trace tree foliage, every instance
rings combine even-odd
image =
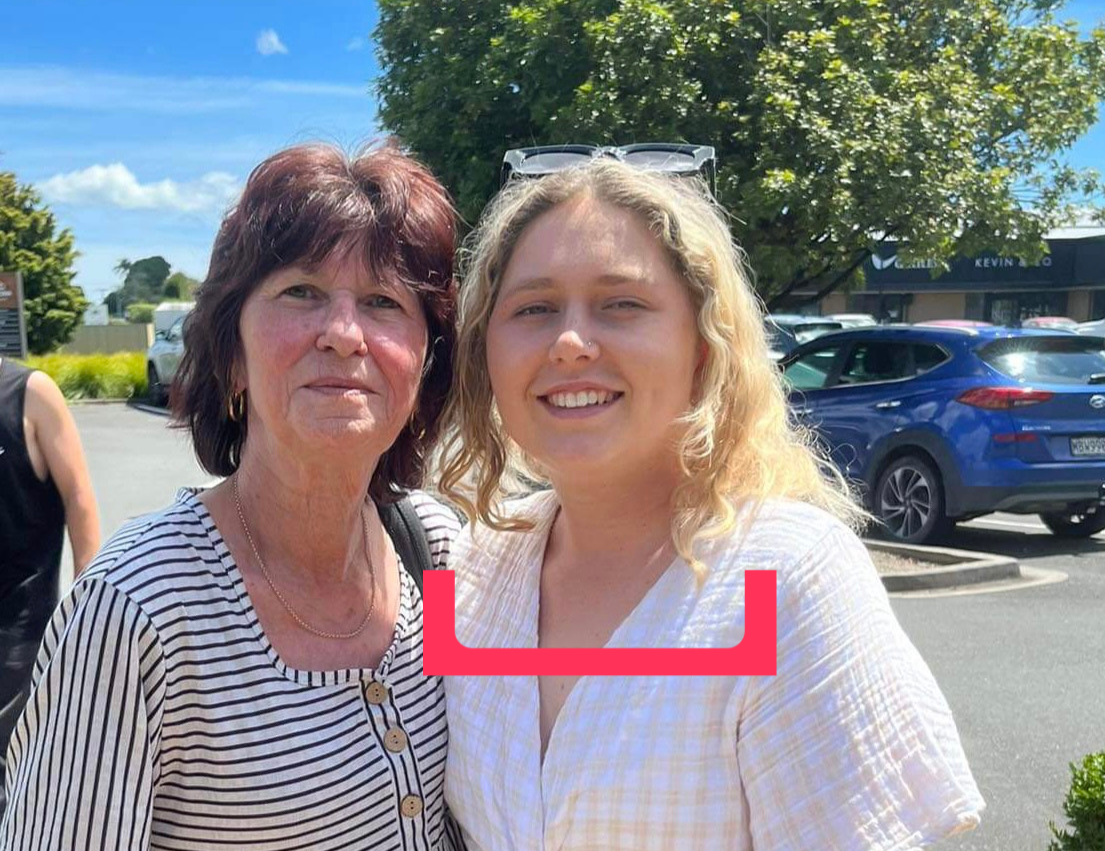
[[[1105,751],[1087,755],[1080,764],[1070,764],[1072,780],[1063,808],[1069,823],[1069,829],[1060,830],[1054,823],[1049,824],[1052,838],[1047,851],[1105,851]]]
[[[501,157],[508,147],[573,142],[685,141],[716,146],[719,156],[719,199],[734,214],[733,233],[749,255],[763,295],[778,298],[801,287],[825,292],[861,276],[861,266],[881,237],[904,242],[903,255],[949,258],[989,249],[1036,259],[1043,251],[1042,234],[1103,189],[1096,173],[1070,168],[1064,153],[1096,120],[1098,103],[1105,95],[1105,29],[1081,38],[1075,23],[1062,21],[1060,0],[746,0],[382,0],[376,35],[382,74],[377,83],[382,121],[446,180],[465,218],[472,222],[495,190]]]
[[[0,172],[0,270],[22,272],[28,349],[33,354],[43,354],[70,340],[88,305],[81,288],[72,284],[75,273],[73,264],[77,254],[72,233],[67,229],[58,230],[54,215],[30,186],[20,185],[12,172]]]
[[[162,291],[163,296],[165,300],[179,300],[188,301],[193,298],[193,294],[200,282],[179,271],[171,274],[166,281]]]
[[[162,256],[153,256],[131,262],[128,258],[121,258],[113,269],[124,278],[122,286],[105,297],[105,303],[109,305],[109,312],[117,314],[133,303],[158,303],[165,299],[164,290],[172,268]]]

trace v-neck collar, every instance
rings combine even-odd
[[[552,528],[561,508],[554,491],[550,491],[534,505],[534,528],[527,536],[527,547],[518,562],[522,568],[524,593],[522,597],[524,617],[520,619],[521,629],[516,646],[535,648],[539,646],[540,589],[544,558]],[[549,800],[549,782],[556,769],[556,746],[559,730],[569,723],[585,702],[588,685],[593,677],[583,676],[578,679],[567,696],[550,730],[548,744],[543,754],[541,746],[539,681],[536,676],[524,677],[525,689],[533,720],[531,752],[536,754],[538,781],[540,785],[543,814]],[[656,619],[648,616],[664,600],[667,589],[681,576],[689,576],[693,583],[693,574],[682,558],[677,554],[634,607],[614,629],[604,648],[657,646],[657,630],[641,630],[637,624],[655,624]]]

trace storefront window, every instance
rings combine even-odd
[[[1024,292],[1022,293],[986,293],[986,303],[985,320],[997,325],[1016,327],[1025,319],[1040,316],[1066,316],[1068,296],[1067,292]]]

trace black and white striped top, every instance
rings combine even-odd
[[[195,492],[184,490],[170,508],[129,523],[110,540],[55,613],[35,666],[35,689],[9,745],[6,784],[10,804],[0,829],[0,848],[13,851],[33,849],[247,849],[265,851],[304,849],[437,849],[445,841],[443,785],[447,738],[442,680],[422,675],[422,599],[405,569],[395,639],[377,668],[321,672],[295,670],[283,663],[265,637],[229,551]],[[443,568],[459,524],[449,511],[422,493],[410,495],[427,532],[435,567]]]

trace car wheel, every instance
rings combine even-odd
[[[944,500],[939,477],[929,462],[917,456],[911,455],[894,460],[880,475],[874,492],[873,511],[889,538],[905,543],[921,544],[947,531],[951,524],[944,512]]]
[[[152,362],[147,364],[147,376],[148,386],[147,395],[152,405],[163,406],[167,401],[168,394],[161,383],[156,368]]]
[[[1043,522],[1053,534],[1066,538],[1087,538],[1105,529],[1105,506],[1093,513],[1075,512],[1053,512],[1043,513],[1039,515]]]

